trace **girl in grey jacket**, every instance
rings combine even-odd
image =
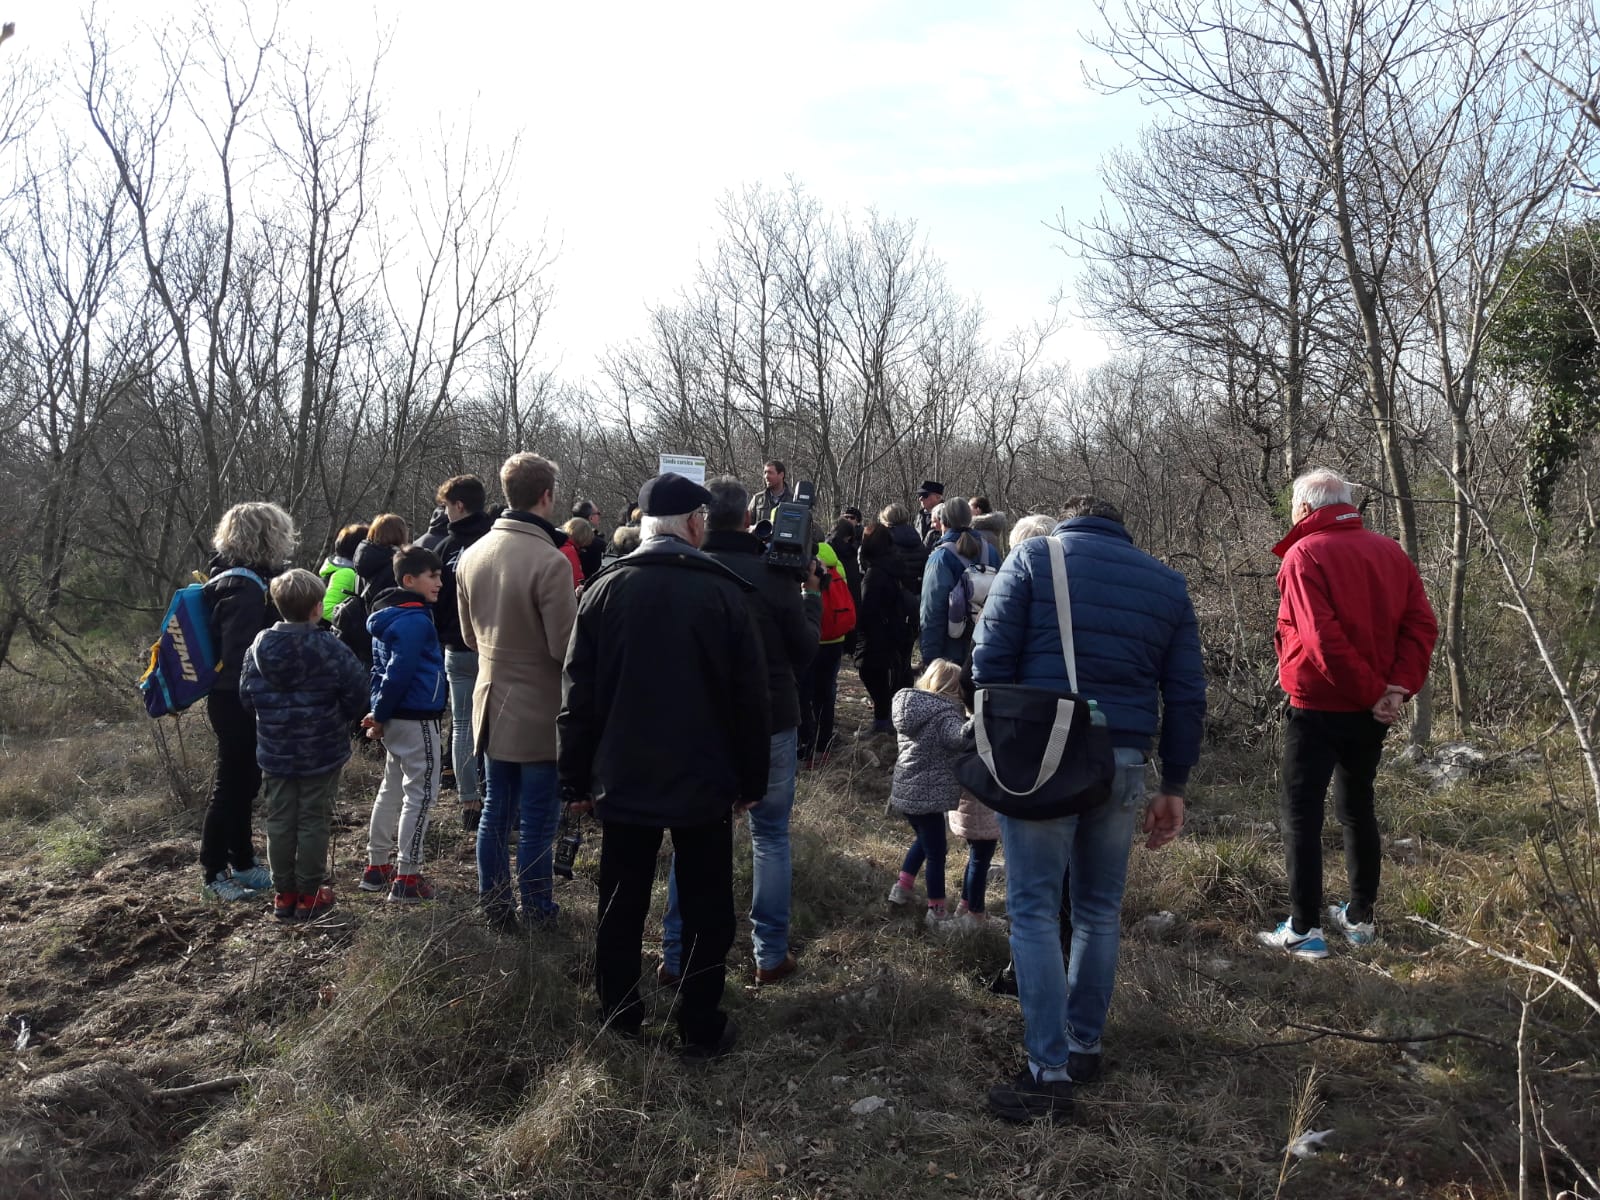
[[[912,901],[915,876],[926,861],[928,906],[925,920],[931,928],[940,929],[951,917],[945,906],[946,813],[956,808],[962,792],[954,770],[955,760],[962,747],[967,721],[960,694],[960,666],[952,661],[937,659],[926,668],[914,687],[898,691],[892,701],[892,717],[898,737],[898,757],[895,764],[889,806],[906,817],[916,835],[888,897],[889,904],[904,905]]]

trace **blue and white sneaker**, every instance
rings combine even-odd
[[[1353,922],[1348,919],[1348,903],[1338,905],[1329,905],[1326,911],[1331,925],[1335,931],[1343,933],[1349,943],[1359,947],[1371,946],[1375,939],[1375,927],[1373,922]]]
[[[1313,928],[1302,934],[1295,933],[1289,920],[1285,920],[1272,931],[1258,932],[1257,937],[1259,943],[1266,947],[1281,949],[1294,956],[1310,959],[1324,959],[1328,957],[1328,950],[1320,928]]]
[[[202,894],[209,899],[225,901],[239,901],[251,898],[257,893],[241,884],[232,876],[224,875],[203,886]]]
[[[254,891],[264,891],[272,888],[272,878],[268,868],[256,860],[250,868],[242,870],[234,869],[231,874],[234,881],[244,888]]]

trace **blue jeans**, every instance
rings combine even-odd
[[[488,787],[477,833],[477,850],[480,902],[485,908],[505,914],[513,907],[509,865],[509,836],[514,815],[519,819],[519,840],[517,850],[517,881],[524,919],[552,918],[559,910],[552,897],[553,844],[561,815],[555,762],[522,763],[488,759]]]
[[[788,936],[790,919],[792,874],[789,823],[795,795],[797,731],[793,728],[770,735],[768,786],[762,801],[748,812],[752,851],[752,897],[750,917],[756,966],[769,970],[782,963],[789,951]],[[663,920],[663,962],[670,973],[681,974],[682,944],[682,922],[679,908],[675,867],[669,881],[667,912]]]
[[[906,817],[916,836],[903,861],[901,871],[914,877],[926,862],[927,870],[925,885],[929,902],[945,900],[945,879],[947,848],[946,814],[942,811],[928,814],[910,815]]]
[[[464,807],[475,807],[480,803],[479,774],[473,734],[473,695],[479,669],[477,652],[446,649],[444,653],[445,672],[449,686],[452,729],[451,760],[456,774],[458,795]]]
[[[988,876],[997,841],[988,839],[977,839],[968,841],[969,853],[962,884],[962,897],[971,912],[984,913]]]
[[[1024,1021],[1024,1044],[1030,1061],[1043,1069],[1064,1067],[1069,1052],[1098,1053],[1114,985],[1119,946],[1121,908],[1133,831],[1144,797],[1144,759],[1137,750],[1117,748],[1118,769],[1111,799],[1099,808],[1074,816],[1038,822],[999,816],[1007,861],[1006,882],[1011,945]],[[1073,930],[1069,969],[1064,965],[1059,937],[1063,876],[1069,867]]]

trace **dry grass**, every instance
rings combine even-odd
[[[88,743],[47,752],[82,780],[79,828],[108,856],[94,878],[115,887],[143,870],[165,880],[170,898],[110,920],[103,904],[67,917],[71,889],[35,902],[16,934],[40,963],[4,1005],[45,1014],[43,995],[56,980],[58,1017],[35,1017],[55,1058],[49,1069],[113,1059],[182,1082],[242,1070],[252,1080],[231,1100],[230,1092],[155,1121],[132,1122],[139,1150],[117,1154],[81,1135],[54,1148],[57,1194],[185,1197],[1496,1196],[1515,1174],[1517,986],[1501,970],[1399,920],[1405,910],[1524,945],[1549,931],[1528,832],[1546,817],[1535,781],[1515,775],[1431,793],[1411,771],[1385,774],[1386,826],[1416,848],[1390,856],[1381,942],[1318,965],[1275,958],[1253,945],[1253,931],[1282,914],[1283,871],[1267,760],[1215,761],[1197,778],[1192,833],[1168,852],[1134,851],[1106,1079],[1081,1094],[1071,1127],[1012,1129],[982,1111],[982,1092],[1020,1060],[1020,1019],[1014,1001],[992,996],[981,981],[1006,960],[1000,938],[939,941],[881,900],[909,836],[882,811],[887,763],[844,754],[827,771],[803,777],[795,815],[795,930],[804,970],[780,989],[748,986],[748,935],[740,934],[726,1002],[744,1032],[729,1060],[692,1072],[679,1064],[670,1039],[642,1046],[612,1038],[595,1017],[591,979],[595,887],[591,844],[577,880],[562,886],[560,927],[514,941],[492,937],[472,920],[470,846],[447,804],[435,823],[435,873],[451,889],[422,909],[395,910],[341,887],[343,903],[323,929],[288,933],[237,907],[209,907],[191,899],[181,840],[149,861],[121,848],[150,837],[123,809],[150,811],[151,762],[117,784]],[[65,857],[77,852],[58,815],[22,800],[44,769],[34,759],[11,759],[0,774],[0,811],[22,846],[19,871],[65,871]],[[353,875],[376,764],[358,759],[346,774],[337,852],[341,883]],[[1533,1030],[1544,1063],[1577,1074],[1594,1041],[1559,1003]],[[1577,1145],[1599,1116],[1592,1086],[1546,1077],[1546,1103],[1565,1108],[1562,1130]],[[1285,1146],[1314,1110],[1317,1128],[1334,1127],[1328,1151],[1286,1169]],[[43,1153],[40,1108],[1,1104]],[[119,1191],[73,1155],[131,1164]],[[137,966],[103,948],[126,925],[130,944],[147,946]],[[1160,909],[1178,916],[1164,933],[1141,922]],[[855,1117],[849,1106],[868,1095],[889,1107]],[[1504,1046],[1462,1037],[1402,1042],[1464,1029]],[[168,802],[154,822],[194,822]],[[1342,1030],[1392,1042],[1362,1042],[1303,1028]],[[173,927],[131,942],[155,915]],[[670,996],[652,996],[656,1024],[668,1019]],[[1341,871],[1331,830],[1330,896]],[[738,857],[739,890],[748,887],[748,849]]]

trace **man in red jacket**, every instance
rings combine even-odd
[[[1290,918],[1259,937],[1261,943],[1307,959],[1328,956],[1321,928],[1323,802],[1331,779],[1336,816],[1343,828],[1350,901],[1327,907],[1331,927],[1359,947],[1374,940],[1373,911],[1381,869],[1381,838],[1375,813],[1374,784],[1384,738],[1406,703],[1426,682],[1438,626],[1416,567],[1395,540],[1365,529],[1347,483],[1332,471],[1316,469],[1293,483],[1293,528],[1273,550],[1283,561],[1277,579],[1281,597],[1276,633],[1281,685],[1289,699],[1282,766],[1281,811],[1291,904]]]

